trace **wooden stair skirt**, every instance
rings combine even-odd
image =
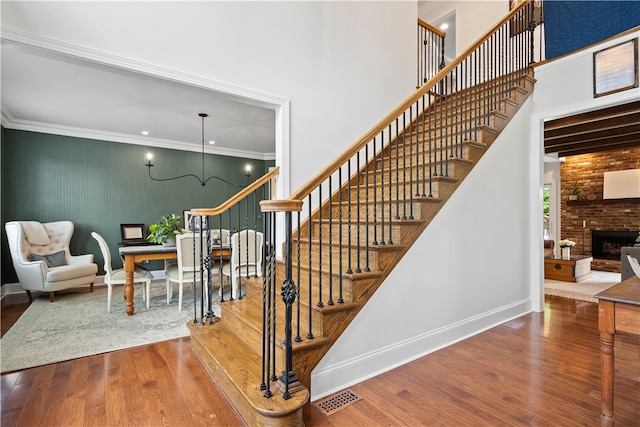
[[[198,358],[244,419],[249,426],[303,426],[303,406],[309,402],[309,392],[306,388],[291,394],[291,398],[287,400],[283,399],[282,394],[272,386],[272,398],[264,398],[264,391],[260,389],[261,380],[261,354],[257,353],[246,344],[234,333],[228,330],[222,322],[218,321],[212,326],[200,326],[190,321],[188,325],[191,333],[191,345]]]
[[[242,299],[221,303],[221,317],[212,325],[201,326],[190,324],[192,348],[210,374],[223,390],[249,425],[274,426],[303,426],[303,414],[309,407],[311,372],[417,239],[532,92],[535,81],[531,76],[524,76],[519,86],[509,91],[509,95],[501,104],[500,110],[492,114],[498,119],[492,126],[480,125],[475,133],[477,140],[463,142],[457,158],[450,158],[448,176],[436,178],[432,186],[434,192],[427,197],[417,197],[410,203],[413,219],[392,219],[392,225],[382,230],[382,224],[373,226],[362,221],[352,221],[341,227],[327,224],[327,213],[331,211],[334,221],[339,215],[345,216],[346,197],[342,199],[343,209],[337,196],[323,202],[322,219],[316,214],[299,230],[294,230],[294,253],[300,253],[300,265],[293,263],[294,276],[300,267],[300,305],[301,309],[300,334],[301,342],[293,342],[293,366],[303,390],[292,392],[290,399],[285,400],[272,382],[272,397],[267,399],[261,389],[262,278],[242,279],[247,296]],[[337,262],[341,250],[344,260],[351,250],[352,259],[364,262],[360,251],[364,241],[355,242],[347,236],[360,230],[362,236],[385,231],[392,244],[378,245],[370,243],[368,261],[371,270],[362,273],[346,274],[347,268]],[[389,215],[399,214],[400,205],[393,206],[395,196],[388,190],[374,187],[368,190],[362,185],[377,180],[380,172],[373,169],[363,168],[356,178],[345,184],[340,191],[344,195],[384,195],[391,204],[384,208]],[[394,160],[390,180],[388,176],[383,179],[388,185],[411,186],[402,177],[400,167],[413,167],[415,171],[426,166],[414,156],[395,163],[405,152],[400,146],[410,142],[398,139],[380,154]],[[283,309],[277,308],[276,367],[282,370],[284,324],[282,316]],[[328,246],[330,231],[333,236],[342,235],[352,244],[341,249],[333,244]],[[329,293],[327,285],[341,279],[343,303],[337,304],[338,295]],[[382,214],[380,206],[364,203],[356,207],[364,217],[368,213]],[[276,288],[284,281],[282,261],[278,259],[276,271]],[[310,312],[313,316],[312,331],[304,330],[303,320]],[[297,322],[294,315],[293,336],[296,336]],[[313,254],[311,266],[307,266],[309,252]],[[319,297],[323,301],[322,308],[317,305]],[[323,282],[322,292],[318,288],[318,282]],[[332,305],[327,304],[330,299],[337,302]],[[311,286],[311,301],[308,295]],[[470,108],[465,104],[460,108]]]

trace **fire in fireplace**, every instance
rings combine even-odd
[[[638,235],[638,231],[625,231],[603,230],[592,230],[592,254],[593,258],[600,259],[620,260],[621,256],[621,247],[634,246],[635,240]]]

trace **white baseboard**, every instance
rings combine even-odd
[[[528,298],[446,326],[406,340],[328,367],[320,371],[313,371],[311,380],[312,401],[322,398],[376,376],[470,337],[532,311],[532,301]]]
[[[25,291],[20,285],[19,283],[7,283],[1,286],[1,293],[0,300],[6,296],[16,294],[24,293]],[[152,271],[153,279],[151,280],[156,281],[165,280],[164,270],[156,270]],[[104,275],[98,275],[95,280],[94,286],[104,286]]]

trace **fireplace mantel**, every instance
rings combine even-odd
[[[627,198],[625,199],[607,199],[585,200],[567,200],[567,204],[571,206],[582,206],[597,205],[620,204],[626,203],[635,204],[640,204],[640,198]]]

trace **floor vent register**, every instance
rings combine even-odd
[[[328,416],[358,401],[362,400],[362,398],[350,390],[347,389],[313,403],[317,407],[321,410],[324,415]]]

